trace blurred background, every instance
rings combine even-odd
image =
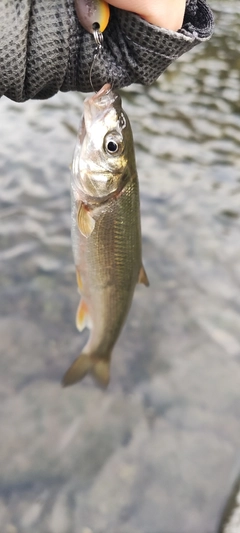
[[[111,384],[106,392],[100,391],[89,378],[69,389],[62,389],[60,384],[63,373],[79,353],[87,338],[87,331],[80,335],[75,328],[75,314],[78,301],[70,239],[70,165],[84,97],[76,93],[60,94],[47,101],[33,101],[17,105],[5,98],[1,98],[0,145],[1,185],[0,206],[0,521],[2,533],[216,533],[223,506],[240,467],[240,213],[240,9],[238,0],[211,1],[216,21],[215,37],[181,58],[151,87],[132,86],[122,91],[123,104],[132,122],[140,184],[144,263],[151,287],[137,286],[130,314],[113,354]]]

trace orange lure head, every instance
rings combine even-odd
[[[103,0],[75,0],[75,7],[78,18],[80,23],[88,32],[93,33],[97,31],[102,33],[106,28],[108,24],[110,15],[110,11],[108,3]]]

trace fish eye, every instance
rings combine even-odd
[[[108,153],[113,154],[114,154],[118,151],[119,145],[118,147],[118,143],[113,140],[109,140],[107,143],[106,147],[108,152]]]
[[[123,149],[123,141],[122,136],[117,133],[119,132],[113,131],[111,132],[107,132],[109,133],[105,136],[103,146],[106,153],[110,155],[118,155],[122,153]]]

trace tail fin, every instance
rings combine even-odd
[[[92,374],[95,380],[103,387],[107,387],[110,379],[110,357],[108,360],[104,359],[94,358],[91,355],[82,353],[73,363],[67,371],[63,377],[62,384],[65,387],[73,384],[77,382],[82,380],[88,373]]]

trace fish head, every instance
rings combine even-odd
[[[135,159],[131,127],[127,116],[122,108],[120,96],[112,90],[110,85],[106,83],[100,91],[84,101],[84,112],[81,125],[79,132],[79,142],[75,152],[76,156],[72,168],[74,174],[82,193],[88,198],[90,197],[100,201],[116,193],[120,192],[131,175],[132,171],[135,167]]]

